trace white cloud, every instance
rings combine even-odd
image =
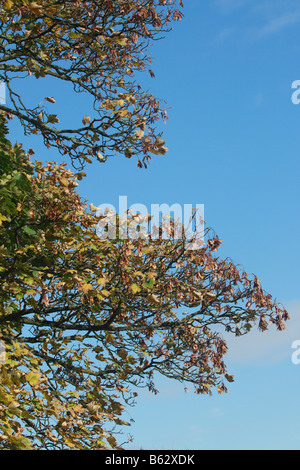
[[[248,3],[249,3],[249,0],[215,0],[215,4],[217,8],[224,13],[230,13],[235,10],[239,9],[243,7]]]
[[[229,362],[242,364],[259,363],[263,364],[279,362],[288,358],[291,358],[293,353],[292,344],[295,340],[300,340],[300,300],[295,300],[284,304],[291,318],[286,323],[286,330],[281,332],[270,326],[269,330],[262,332],[254,327],[247,335],[238,337],[228,334],[224,334],[228,347],[228,352],[225,357],[225,363]]]
[[[229,28],[225,28],[222,30],[215,36],[214,40],[214,44],[217,45],[221,44],[225,41],[233,36],[236,32],[237,28],[235,27],[227,27]]]
[[[239,14],[238,20],[235,26],[228,25],[219,33],[220,39],[225,34],[226,38],[229,30],[231,34],[234,32],[241,35],[248,40],[258,40],[280,32],[300,22],[300,13],[299,0],[287,0],[283,3],[282,0],[252,0],[251,2],[248,0],[215,0],[214,6],[222,15],[226,15],[227,19],[231,17],[236,20],[236,13]]]
[[[279,15],[269,19],[260,27],[256,29],[255,35],[257,39],[277,33],[290,26],[296,24],[300,22],[300,10],[296,11],[290,12],[279,14]]]

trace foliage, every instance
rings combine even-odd
[[[157,237],[142,234],[135,214],[128,214],[124,225],[137,236],[100,238],[99,231],[103,226],[94,207],[81,199],[76,189],[84,172],[74,173],[63,163],[31,161],[32,149],[26,154],[21,145],[12,145],[7,137],[7,119],[18,117],[27,134],[41,134],[47,147],[54,147],[70,158],[74,168],[80,169],[94,157],[101,162],[114,155],[136,156],[139,167],[146,166],[152,155],[164,155],[168,150],[156,126],[168,117],[162,103],[137,83],[136,74],[147,69],[153,77],[149,45],[170,29],[170,22],[183,18],[175,0],[1,0],[0,5],[0,81],[5,82],[10,105],[0,104],[0,338],[6,349],[6,360],[0,367],[0,449],[121,449],[116,435],[128,424],[124,419],[124,406],[133,404],[139,387],[146,386],[156,394],[155,373],[195,386],[195,393],[227,392],[226,384],[234,379],[227,371],[224,359],[227,348],[219,327],[236,335],[246,334],[256,324],[263,332],[271,324],[281,331],[289,313],[262,290],[257,276],[250,276],[228,259],[221,259],[217,253],[221,241],[210,230],[206,230],[207,243],[196,250],[189,249],[191,241],[183,231],[182,237],[175,238],[175,221],[170,220],[170,238],[161,237],[162,227],[158,227]],[[57,105],[55,96],[46,96],[41,103],[32,105],[18,91],[18,79],[34,80],[43,78],[47,87],[51,78],[58,85],[64,83],[93,100],[92,110],[79,118],[78,126],[61,125],[66,118],[55,111]]]
[[[7,361],[1,367],[0,399],[1,447],[5,449],[24,448],[74,448],[78,449],[119,448],[115,436],[118,426],[124,424],[121,403],[132,403],[138,386],[148,386],[155,394],[154,372],[195,385],[195,393],[210,393],[215,387],[219,393],[227,391],[225,383],[234,379],[227,371],[223,358],[227,348],[221,334],[214,331],[215,326],[220,325],[237,335],[247,333],[256,321],[261,330],[265,330],[270,321],[281,331],[288,314],[263,291],[257,278],[240,271],[229,259],[223,260],[216,255],[220,240],[209,232],[207,244],[198,250],[187,250],[187,239],[167,240],[152,237],[104,240],[96,233],[99,220],[96,213],[89,210],[76,192],[77,178],[64,164],[32,162],[19,145],[12,147],[4,136],[5,128],[2,124],[1,148],[3,165],[0,188],[1,226],[0,304],[1,308],[0,326],[1,338],[7,349]]]
[[[177,0],[46,0],[2,0],[0,14],[0,80],[6,84],[12,106],[0,105],[1,109],[11,116],[16,115],[23,125],[26,133],[41,134],[47,146],[54,146],[72,159],[73,165],[79,168],[94,157],[101,161],[113,155],[121,154],[128,158],[137,155],[142,155],[137,164],[143,167],[155,154],[162,155],[168,151],[156,129],[156,121],[168,118],[162,105],[151,93],[142,90],[140,86],[133,78],[134,74],[146,70],[153,76],[149,46],[152,40],[159,38],[163,32],[168,30],[170,21],[181,19],[182,15],[176,6]],[[55,112],[55,97],[47,95],[42,103],[31,105],[20,95],[15,81],[30,77],[37,79],[50,77],[54,80],[68,84],[78,93],[84,92],[94,100],[90,115],[84,115],[75,128],[58,128],[61,118]]]

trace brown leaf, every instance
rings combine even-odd
[[[225,373],[225,378],[226,378],[228,382],[234,382],[234,376],[226,374]]]
[[[52,97],[45,97],[45,100],[51,103],[55,103],[57,101]]]

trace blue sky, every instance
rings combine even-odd
[[[152,48],[155,79],[144,78],[155,95],[167,101],[169,120],[163,130],[169,150],[167,156],[155,158],[147,170],[138,170],[134,161],[116,158],[101,165],[92,165],[79,188],[80,193],[96,205],[111,203],[117,207],[120,194],[128,196],[128,204],[141,203],[149,206],[154,203],[204,204],[206,224],[212,227],[223,241],[220,254],[230,257],[247,271],[255,273],[262,282],[262,286],[288,308],[292,317],[286,332],[253,333],[243,338],[229,338],[228,370],[235,375],[235,382],[229,385],[229,395],[204,397],[184,392],[182,385],[159,379],[160,393],[157,397],[143,390],[135,407],[129,411],[135,421],[130,430],[136,439],[127,448],[168,449],[300,449],[299,408],[300,367],[291,362],[292,342],[300,338],[299,241],[300,106],[292,103],[292,82],[300,79],[300,5],[298,0],[185,0],[184,20],[174,26],[174,30]],[[81,116],[89,111],[85,98],[65,94],[63,88],[42,90],[43,82],[31,82],[26,90],[29,95],[54,96],[63,103],[64,112],[71,116],[76,108]],[[16,140],[25,141],[13,122],[11,126]],[[30,137],[30,146],[36,149],[43,148],[37,143]],[[37,158],[51,159],[44,150]]]

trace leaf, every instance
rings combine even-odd
[[[78,34],[72,31],[71,30],[68,34],[69,38],[74,39],[78,38],[79,36]]]
[[[226,374],[225,373],[225,378],[226,378],[228,382],[234,382],[234,376]]]
[[[98,211],[100,209],[97,207],[92,203],[91,202],[89,206],[91,211],[94,212]]]
[[[158,149],[152,149],[154,148],[149,149],[152,154],[159,155],[163,155],[167,153],[168,149],[167,147],[158,147]]]
[[[121,37],[123,38],[117,38],[116,41],[119,45],[124,46],[126,46],[128,42],[127,38],[125,37]]]
[[[90,285],[92,284],[86,283],[82,285],[80,289],[83,293],[86,293],[94,288],[92,287],[94,286]]]
[[[86,174],[85,172],[80,172],[75,175],[78,180],[81,181],[84,176],[85,178]]]
[[[122,109],[118,111],[117,111],[119,116],[124,117],[129,114],[130,114],[130,111],[126,109]]]
[[[46,120],[50,123],[57,123],[61,121],[56,117],[58,116],[54,114],[50,114],[48,117],[48,120]]]
[[[6,10],[10,10],[12,7],[14,3],[12,0],[6,0],[3,5],[3,8]]]
[[[45,100],[51,103],[55,103],[57,101],[52,97],[45,97]]]
[[[90,123],[91,119],[91,117],[84,115],[83,120],[82,118],[82,123],[85,125]]]
[[[110,292],[104,289],[102,291],[101,289],[101,294],[105,296],[106,297],[110,296]]]
[[[134,134],[136,137],[136,138],[140,140],[144,135],[144,131],[141,129],[139,129],[135,131]]]
[[[134,294],[140,292],[142,290],[140,286],[137,284],[132,284],[130,287],[131,290]]]
[[[124,152],[126,158],[131,158],[132,156],[132,151],[130,149],[126,148]]]
[[[154,283],[154,281],[152,278],[149,282],[145,282],[143,283],[143,287],[146,289],[148,289],[152,287],[153,287]]]
[[[111,447],[115,447],[117,445],[117,441],[116,441],[115,437],[111,436],[107,438],[107,440]]]
[[[212,388],[211,387],[211,385],[207,384],[202,384],[203,386],[204,387],[208,389]]]
[[[31,442],[25,436],[19,435],[13,435],[11,439],[13,443],[15,448],[19,450],[28,450],[32,449]]]
[[[25,232],[30,235],[36,235],[37,233],[36,231],[29,227],[25,226],[24,229]]]
[[[8,410],[14,412],[16,410],[20,407],[20,404],[18,402],[14,401],[10,402],[8,406]]]
[[[61,182],[62,185],[66,187],[69,186],[69,181],[65,178],[61,178],[60,182]]]
[[[34,372],[30,372],[26,374],[26,379],[30,385],[35,385],[39,382],[40,374]]]
[[[39,54],[42,60],[46,60],[48,59],[48,55],[43,51],[40,51]]]
[[[28,7],[30,11],[37,15],[41,14],[42,12],[42,6],[35,2],[30,2],[32,3],[29,3]]]

